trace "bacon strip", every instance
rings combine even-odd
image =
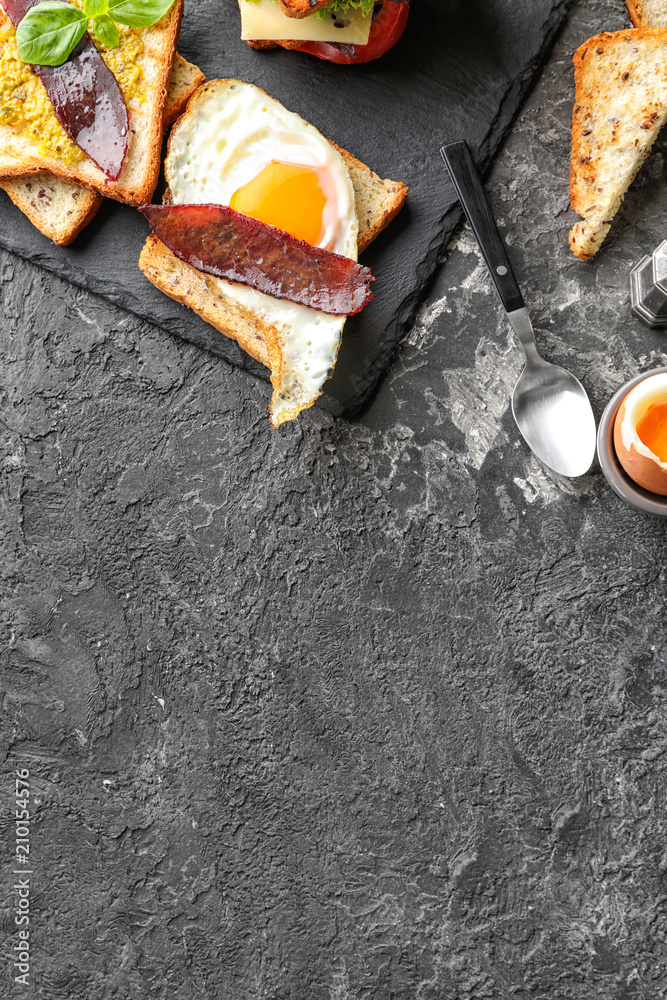
[[[369,269],[346,257],[313,247],[280,230],[237,212],[226,206],[209,205],[147,205],[140,208],[157,236],[177,257],[201,271],[252,287],[276,298],[285,299],[334,315],[349,315],[359,312],[374,297],[368,286],[373,279]]]
[[[54,67],[34,65],[33,70],[45,86],[57,119],[67,134],[104,173],[111,180],[117,180],[121,172],[128,146],[129,126],[128,112],[120,87],[87,32],[64,64]],[[16,28],[30,9],[41,0],[0,0],[1,6]]]

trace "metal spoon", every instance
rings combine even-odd
[[[513,392],[512,405],[513,415],[522,435],[536,456],[554,472],[567,477],[577,477],[588,471],[595,455],[596,441],[595,419],[586,391],[576,377],[561,367],[546,362],[538,353],[531,321],[466,142],[461,141],[442,146],[441,153],[461,203],[473,230],[510,322],[525,354],[526,363]]]

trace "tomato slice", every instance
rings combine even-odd
[[[381,0],[375,6],[369,39],[365,46],[318,42],[306,42],[296,47],[296,51],[306,52],[328,61],[347,65],[367,62],[378,58],[391,48],[400,38],[405,28],[409,16],[410,0]]]

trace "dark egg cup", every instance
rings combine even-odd
[[[644,513],[667,518],[667,497],[662,497],[646,490],[639,486],[626,474],[617,457],[613,439],[615,418],[620,407],[627,394],[638,384],[647,378],[657,374],[667,372],[667,368],[663,367],[646,372],[629,381],[618,390],[606,406],[599,424],[597,442],[598,458],[604,475],[614,492],[627,503]]]

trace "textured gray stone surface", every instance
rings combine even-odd
[[[479,1000],[534,997],[552,1000],[653,1000],[667,991],[665,930],[665,726],[664,526],[622,506],[596,471],[577,483],[555,481],[529,457],[514,428],[507,400],[520,360],[467,229],[461,231],[427,305],[368,412],[352,423],[313,409],[276,433],[269,428],[266,385],[5,254],[2,258],[2,578],[7,641],[2,652],[3,843],[12,845],[12,769],[29,765],[33,792],[33,996],[51,999],[230,998]],[[628,312],[628,266],[665,235],[664,139],[633,190],[598,259],[588,266],[568,256],[568,123],[572,100],[570,54],[587,35],[626,24],[621,0],[579,2],[491,175],[489,189],[547,356],[582,376],[599,411],[616,386],[636,371],[667,362],[665,333],[643,328]],[[2,899],[3,991],[11,994],[12,865],[6,852]]]

